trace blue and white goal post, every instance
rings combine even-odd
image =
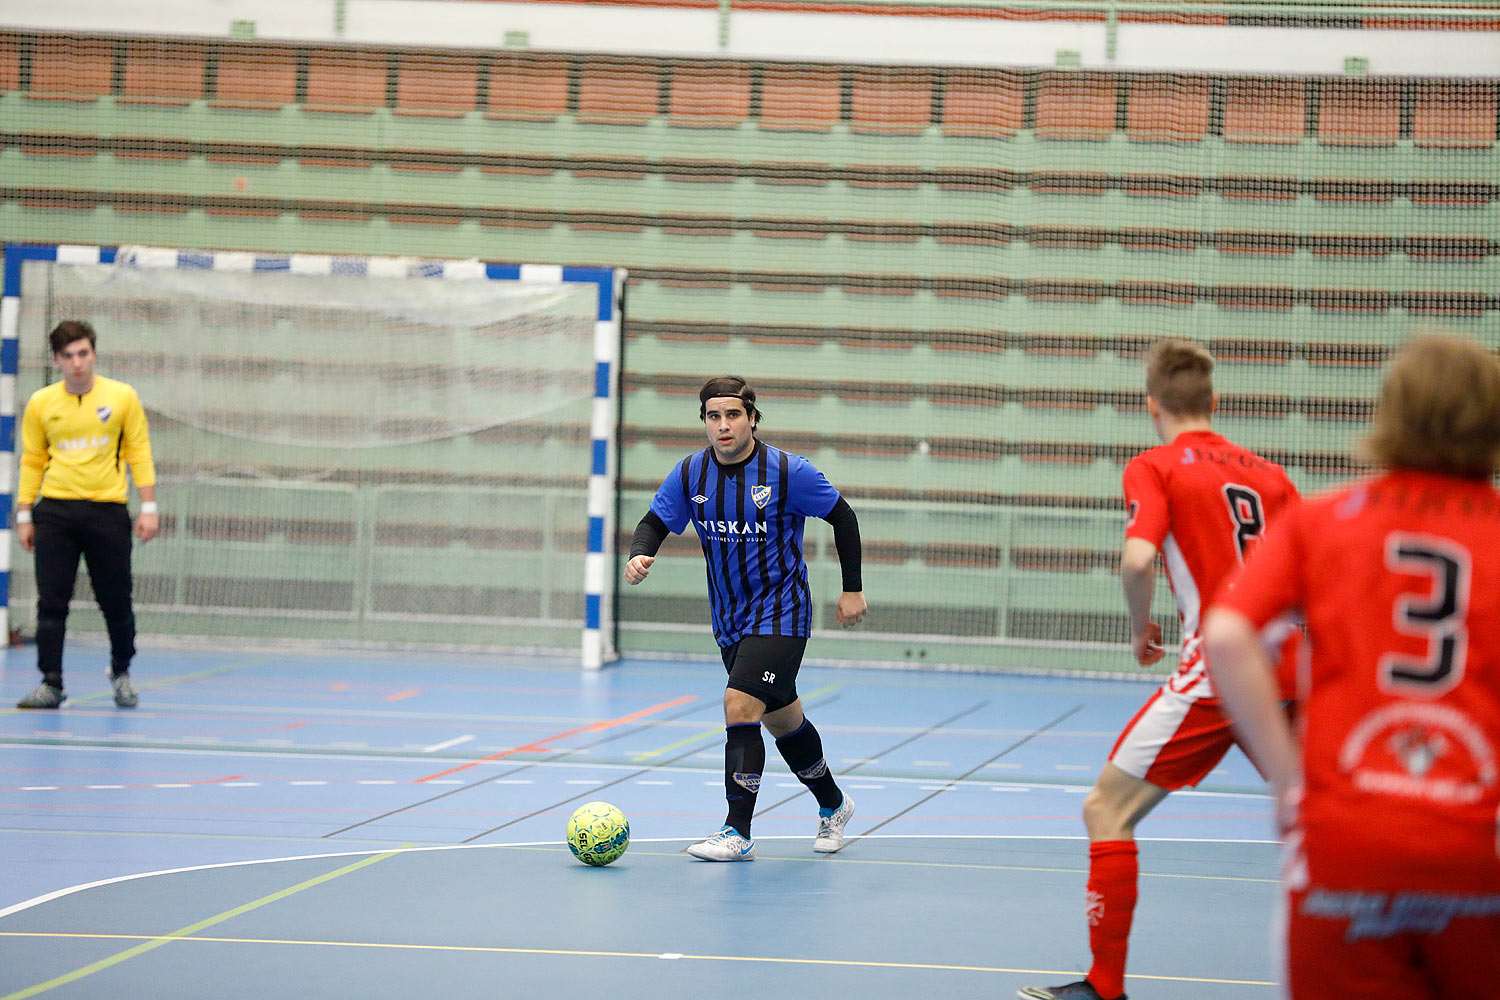
[[[6,543],[0,547],[0,619],[6,634],[30,612],[30,561],[12,567],[19,414],[26,393],[54,380],[45,342],[49,326],[65,318],[89,320],[99,334],[99,373],[135,385],[150,416],[163,534],[135,557],[137,611],[144,632],[562,651],[578,648],[584,668],[597,669],[616,658],[614,607],[620,375],[625,270],[435,259],[51,244],[6,244],[0,324],[0,504]],[[73,625],[84,628],[98,615],[77,614]]]

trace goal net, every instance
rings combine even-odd
[[[584,649],[593,666],[610,654],[601,540],[613,515],[610,493],[614,365],[618,350],[617,280],[614,272],[548,268],[502,269],[480,263],[197,252],[143,248],[73,253],[64,247],[54,260],[29,260],[19,274],[20,407],[30,391],[55,378],[46,334],[60,319],[86,319],[98,330],[99,373],[134,385],[148,410],[163,532],[135,553],[135,597],[140,629],[153,633],[553,649]],[[29,558],[16,551],[9,598],[13,627],[28,631],[34,623],[34,581]],[[71,629],[99,629],[86,576],[81,572]]]

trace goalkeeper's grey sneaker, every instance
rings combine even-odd
[[[825,817],[820,814],[818,831],[813,844],[813,851],[821,853],[835,853],[843,847],[845,827],[854,814],[854,804],[846,792],[838,808]]]
[[[702,842],[689,846],[686,851],[692,856],[703,860],[728,862],[754,860],[754,841],[739,834],[733,827],[726,825],[712,837]]]
[[[22,709],[57,709],[67,698],[65,689],[43,682],[35,690],[18,701],[16,707]]]
[[[1105,1000],[1086,979],[1077,982],[1051,987],[1026,987],[1018,990],[1018,996],[1027,1000]],[[1127,1000],[1126,994],[1121,993],[1115,1000]]]
[[[117,674],[111,671],[108,675],[111,683],[115,703],[118,707],[127,708],[135,708],[138,703],[138,697],[133,687],[128,672]]]

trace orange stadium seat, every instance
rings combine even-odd
[[[1385,81],[1328,80],[1322,83],[1318,117],[1318,137],[1320,142],[1331,145],[1377,147],[1395,145],[1400,136],[1401,87],[1397,83]]]
[[[309,52],[307,66],[307,90],[303,110],[317,112],[351,114],[369,114],[386,103],[389,57],[384,52],[320,49]]]
[[[394,114],[441,117],[461,117],[477,107],[479,59],[474,56],[457,54],[429,55],[405,53],[400,58]]]
[[[1103,140],[1114,131],[1117,109],[1117,79],[1112,75],[1057,72],[1043,72],[1041,76],[1037,95],[1035,133],[1039,138],[1077,140]]]
[[[1422,81],[1417,84],[1413,121],[1413,141],[1419,147],[1466,149],[1488,148],[1495,143],[1497,135],[1497,110],[1496,83],[1492,80],[1468,80],[1463,82],[1441,81]]]
[[[541,58],[504,54],[496,57],[491,66],[486,111],[486,118],[509,120],[550,121],[568,112],[570,64],[565,58]]]
[[[13,36],[0,35],[0,92],[7,92],[19,90],[20,84],[20,40]]]
[[[890,69],[854,70],[851,99],[851,131],[886,134],[920,134],[932,120],[933,76],[931,72],[920,70]]]
[[[123,79],[121,103],[184,105],[202,97],[206,59],[206,46],[197,43],[174,41],[133,41],[127,41]]]
[[[1306,84],[1300,79],[1263,80],[1253,79],[1232,79],[1228,81],[1224,115],[1223,136],[1227,142],[1278,144],[1295,144],[1304,137],[1306,116]]]
[[[782,130],[827,131],[840,119],[842,100],[841,72],[838,68],[782,65],[768,65],[763,70],[760,122],[761,128]]]
[[[210,102],[210,107],[240,109],[276,109],[295,102],[297,89],[297,51],[279,46],[246,43],[220,46],[217,50],[215,96]]]
[[[75,101],[92,101],[112,92],[116,43],[112,40],[66,38],[42,36],[36,39],[32,62],[31,87],[27,94],[30,98]]]
[[[587,59],[582,62],[579,84],[577,117],[579,121],[602,124],[643,124],[658,114],[661,85],[661,66],[654,61],[627,59]]]
[[[1127,134],[1131,140],[1145,142],[1169,142],[1200,141],[1207,135],[1210,121],[1210,82],[1207,78],[1172,75],[1160,76],[1137,76],[1130,79],[1127,103]]]
[[[1001,71],[965,71],[948,72],[944,93],[942,113],[942,130],[948,136],[1013,137],[1021,131],[1024,115],[1024,88],[1020,74]]]
[[[688,127],[733,127],[749,119],[751,99],[751,69],[743,64],[721,63],[682,63],[673,66],[668,120],[670,125]]]

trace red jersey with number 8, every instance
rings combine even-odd
[[[1199,652],[1201,613],[1222,582],[1259,543],[1266,530],[1298,496],[1283,468],[1211,431],[1185,431],[1171,442],[1145,451],[1130,461],[1124,473],[1124,491],[1127,508],[1126,538],[1142,538],[1159,548],[1182,623],[1183,641],[1178,672],[1168,683],[1175,692],[1198,697],[1212,697],[1212,689]]]
[[[1333,888],[1471,893],[1500,892],[1500,492],[1484,483],[1403,469],[1307,501],[1284,519],[1218,601],[1260,625],[1291,608],[1304,609],[1312,659],[1298,683],[1306,785],[1300,819],[1308,875],[1316,885]]]

